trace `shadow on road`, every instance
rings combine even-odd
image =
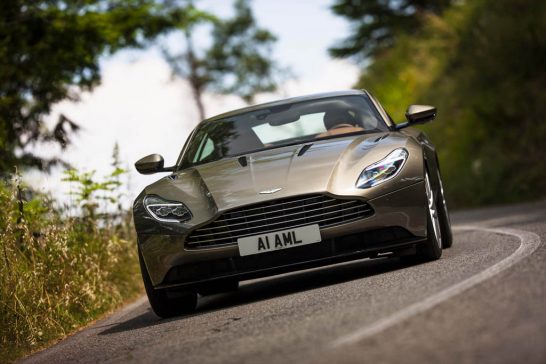
[[[291,294],[346,282],[385,273],[418,264],[412,260],[405,260],[384,258],[372,260],[367,259],[285,274],[278,276],[243,282],[236,292],[215,295],[201,298],[196,312],[190,315],[176,317],[169,319],[160,319],[148,308],[146,312],[122,322],[112,325],[98,335],[107,335],[159,325],[174,321],[181,320],[219,310]]]

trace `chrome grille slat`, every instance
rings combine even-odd
[[[344,206],[354,204],[357,202],[351,199],[350,201],[342,203],[336,206],[329,206],[325,208],[319,208],[308,210],[300,211],[295,213],[287,214],[283,214],[283,218],[285,217],[299,215],[321,210],[325,209],[332,208],[339,206]],[[230,227],[248,224],[246,221],[239,223],[230,223],[229,225]],[[270,220],[267,216],[266,218],[255,220],[251,223],[253,223]],[[225,229],[225,226],[219,226],[217,227],[213,227],[207,228],[210,230],[221,229]],[[259,215],[257,214],[251,216],[263,216],[268,214],[267,212]],[[225,222],[228,220],[223,218],[222,217],[221,222]],[[306,205],[306,207],[312,205]],[[237,231],[236,229],[231,231]],[[197,236],[202,236],[200,235],[194,235]]]
[[[235,220],[239,220],[244,218],[248,218],[256,216],[263,216],[264,214],[273,213],[278,211],[282,211],[284,212],[287,210],[300,209],[304,207],[312,206],[314,205],[328,203],[335,202],[337,201],[333,199],[328,201],[324,201],[302,205],[302,206],[291,207],[287,208],[281,206],[285,205],[280,203],[281,207],[271,211],[258,213],[256,214],[246,215],[243,217],[238,217],[224,218],[225,221]],[[350,201],[354,203],[354,200]],[[262,210],[265,208],[261,208]],[[255,210],[257,209],[253,209],[251,210]]]
[[[239,238],[240,238],[248,236],[257,235],[256,233],[249,233],[251,234],[236,235],[232,236],[235,240]],[[278,227],[272,229],[268,230],[258,233],[259,234],[264,234],[272,232],[279,231]],[[312,223],[314,224],[319,223],[336,219],[338,217],[333,217],[335,218],[327,218]],[[291,225],[291,228],[294,228],[309,225],[309,223],[302,223],[304,224],[299,224]],[[218,240],[216,239],[209,239],[207,240],[200,240],[199,243],[213,242]],[[348,214],[343,217],[346,217],[358,214],[358,212],[353,212],[355,213]],[[321,227],[326,227],[333,226],[331,225],[326,224]],[[344,221],[347,222],[353,221],[356,219],[351,220]],[[228,243],[226,244],[230,244],[232,243]]]
[[[229,229],[229,231],[203,234],[193,234],[193,237],[198,238],[208,236],[215,236],[224,235],[241,231],[248,230],[248,228],[244,228],[242,229]],[[256,226],[253,226],[253,228],[260,228],[263,226],[271,226],[283,224],[286,224],[286,220],[281,222],[268,224]],[[308,216],[304,216],[296,219],[289,219],[290,223],[295,222],[302,220],[308,220],[313,219]],[[327,215],[331,215],[336,213],[340,214],[340,211],[332,211],[324,213],[315,215],[312,217],[318,217]],[[348,208],[349,211],[353,209],[358,208],[358,206]],[[342,217],[345,215],[342,213],[338,217]],[[225,230],[229,228],[224,227]],[[306,214],[303,211],[302,214]],[[266,220],[271,220],[270,218]],[[278,229],[281,230],[283,229]]]
[[[186,247],[192,249],[233,245],[237,244],[237,239],[241,237],[256,235],[314,224],[318,224],[322,228],[329,227],[343,224],[371,216],[375,212],[368,204],[360,200],[338,199],[323,195],[293,197],[269,201],[249,206],[227,211],[215,220],[206,225],[199,228],[190,233],[186,240]]]
[[[290,201],[282,202],[278,200],[269,201],[269,203],[277,201],[279,201],[278,204],[289,204],[300,203],[304,201],[315,199],[317,199],[318,196],[313,196],[309,197],[303,198],[302,199],[295,201]],[[262,207],[264,206],[260,207],[244,209],[245,212],[253,211],[254,210],[262,209],[265,207]],[[335,201],[335,199],[324,196],[325,197],[330,200]]]

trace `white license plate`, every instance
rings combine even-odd
[[[320,242],[321,240],[320,232],[318,224],[269,233],[241,238],[237,239],[240,255],[244,256],[263,253],[300,246]]]

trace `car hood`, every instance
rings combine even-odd
[[[246,165],[240,161],[240,157],[228,158],[179,171],[151,185],[145,190],[145,194],[156,194],[168,199],[184,202],[194,214],[193,222],[198,224],[202,216],[205,220],[216,213],[244,205],[296,195],[319,193],[329,193],[335,195],[361,195],[366,199],[385,192],[380,187],[367,190],[360,190],[355,187],[356,180],[365,167],[384,158],[393,150],[399,147],[404,147],[410,150],[410,156],[418,154],[421,159],[420,149],[412,139],[400,133],[392,132],[384,132],[323,140],[246,154]],[[398,182],[400,188],[415,182],[419,171],[406,171]],[[306,150],[301,150],[307,145]]]
[[[350,158],[344,158],[346,154],[354,155],[355,147],[361,143],[361,138],[344,138],[279,148],[253,153],[246,156],[246,166],[242,165],[238,159],[225,160],[196,167],[199,174],[203,180],[219,208],[229,208],[236,205],[259,201],[274,198],[329,190],[330,185],[334,182],[335,171],[339,169],[339,164]]]

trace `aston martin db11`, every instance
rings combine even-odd
[[[188,138],[175,164],[164,168],[164,159],[156,153],[143,158],[134,165],[141,174],[166,172],[170,174],[146,187],[134,202],[134,221],[138,237],[138,251],[145,288],[152,308],[159,317],[168,317],[190,312],[196,308],[199,296],[237,289],[239,281],[355,259],[385,257],[415,256],[422,260],[436,260],[453,242],[435,147],[422,132],[411,127],[435,119],[436,109],[430,106],[412,105],[407,109],[405,122],[396,124],[370,92],[352,90],[299,97],[248,107],[213,117],[199,123]]]

